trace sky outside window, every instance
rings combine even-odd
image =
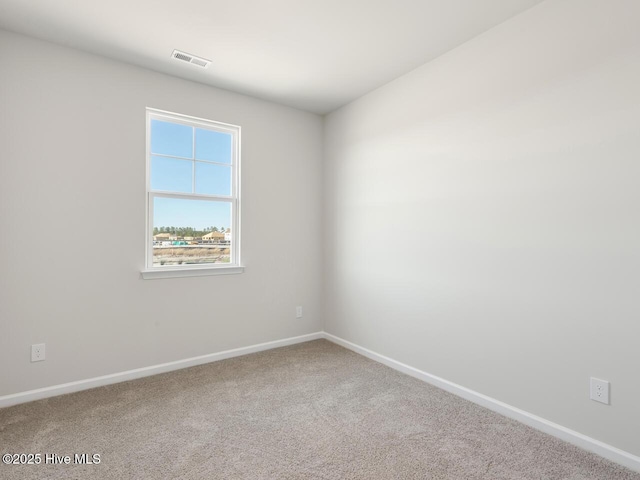
[[[170,192],[192,194],[190,193],[230,196],[232,180],[232,134],[193,127],[187,125],[151,119],[151,166],[150,185],[152,190]],[[231,204],[226,202],[155,197],[153,227],[191,227],[198,230],[213,226],[230,228],[231,224]]]
[[[193,158],[193,127],[188,126],[175,123],[165,122],[153,119],[151,122],[151,153],[165,155],[187,158]]]
[[[153,208],[153,228],[168,227],[191,227],[198,231],[202,231],[206,228],[215,227],[219,228],[223,227],[227,228],[231,228],[231,203],[214,201],[155,197]]]
[[[228,164],[231,165],[232,134],[197,128],[195,129],[196,157],[197,160],[205,160]]]

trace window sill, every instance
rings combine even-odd
[[[141,277],[146,280],[151,279],[176,278],[185,277],[193,277],[219,275],[240,274],[244,272],[244,266],[222,266],[220,267],[194,268],[175,268],[153,269],[141,270]]]

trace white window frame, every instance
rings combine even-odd
[[[244,269],[241,263],[240,248],[240,146],[241,128],[238,126],[151,108],[146,108],[146,222],[145,245],[145,267],[141,273],[143,279],[148,279],[242,273]],[[157,120],[180,124],[198,128],[204,128],[232,135],[231,170],[232,174],[230,195],[215,195],[191,193],[180,193],[155,190],[151,189],[151,120]],[[230,203],[232,212],[230,230],[231,228],[230,263],[216,264],[153,266],[153,206],[155,197],[199,200]],[[195,128],[194,131],[193,159],[184,159],[194,161],[193,175],[195,183]],[[206,162],[214,164],[222,164],[218,162]]]

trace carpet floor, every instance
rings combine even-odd
[[[0,465],[0,479],[22,479],[392,479],[563,479],[640,480],[640,475],[615,464],[323,340],[318,340],[104,387],[0,409],[0,453],[42,453],[41,465]],[[74,464],[74,454],[100,454],[100,464]],[[71,465],[45,463],[45,454],[71,455]]]

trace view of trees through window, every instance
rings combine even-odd
[[[154,227],[153,235],[154,239],[153,259],[154,265],[173,265],[211,263],[230,263],[230,238],[231,232],[229,228],[212,226],[199,230],[189,227]]]

